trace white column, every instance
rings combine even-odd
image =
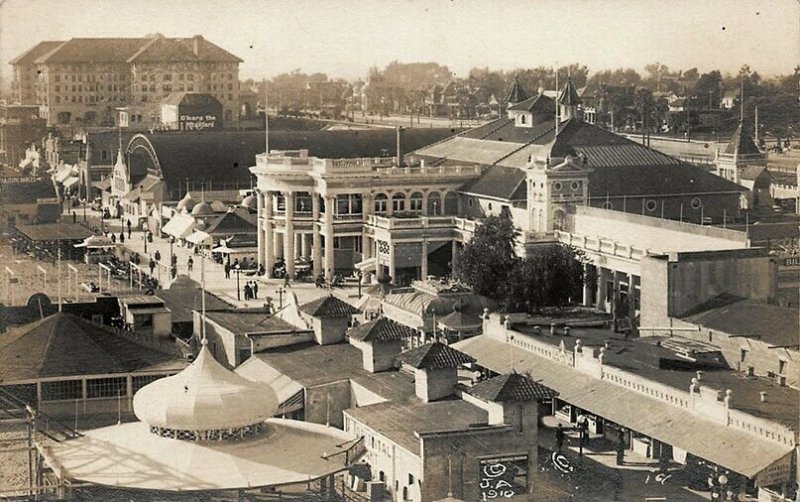
[[[424,281],[428,274],[428,244],[427,239],[424,238],[421,243],[421,275],[420,279]]]
[[[291,278],[294,278],[295,243],[293,224],[294,208],[294,195],[292,191],[284,192],[285,204],[285,217],[284,254],[287,275]]]
[[[596,299],[597,303],[596,305],[598,310],[605,311],[606,293],[606,269],[598,266],[597,269],[597,292]]]
[[[263,199],[264,195],[259,191],[256,192],[257,208],[257,258],[259,267],[265,267],[265,231],[264,216],[265,218]]]
[[[583,293],[582,304],[587,307],[590,306],[591,292],[591,285],[585,280],[588,276],[590,269],[591,264],[584,264],[583,271],[584,282],[583,287]]]
[[[373,210],[373,205],[374,203],[371,194],[367,193],[362,195],[362,213],[363,211],[365,225],[362,225],[362,260],[364,260],[371,257],[371,247],[370,238],[366,231],[366,223]]]
[[[334,250],[334,227],[333,223],[334,219],[334,210],[335,198],[331,196],[325,196],[325,274],[328,280],[332,280],[335,271]]]
[[[269,277],[275,262],[275,240],[273,220],[273,204],[274,204],[272,192],[267,192],[263,195],[264,199],[263,205],[264,211],[264,236],[265,258],[265,264],[264,262],[265,271]]]
[[[313,272],[316,279],[323,271],[322,266],[322,247],[320,231],[319,227],[320,211],[319,194],[312,192],[312,242],[313,249],[312,253],[313,263]]]
[[[373,255],[376,261],[376,279],[383,279],[384,275],[383,267],[381,261],[381,256],[380,254],[378,240],[373,238],[372,241],[372,247]]]
[[[390,241],[389,244],[389,274],[391,278],[391,282],[396,285],[396,272],[394,243]]]
[[[301,253],[302,258],[307,259],[311,256],[311,244],[309,239],[310,235],[307,233],[300,234],[301,246]]]

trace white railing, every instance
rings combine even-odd
[[[620,243],[616,241],[597,237],[592,237],[560,231],[555,231],[556,236],[560,242],[575,247],[588,251],[639,261],[650,254],[650,250],[636,247],[632,245]]]

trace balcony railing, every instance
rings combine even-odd
[[[369,215],[367,222],[368,224],[383,229],[407,229],[430,228],[455,227],[457,218],[450,216],[429,216],[407,217],[398,218],[398,217],[374,215]]]

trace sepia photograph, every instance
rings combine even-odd
[[[0,0],[0,501],[193,502],[800,502],[800,0]]]

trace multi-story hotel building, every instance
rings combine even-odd
[[[42,41],[10,62],[14,69],[13,92],[18,103],[39,105],[41,118],[46,118],[49,125],[115,126],[116,108],[128,108],[131,128],[151,128],[160,124],[161,101],[174,92],[203,92],[211,94],[223,104],[223,122],[229,124],[238,122],[239,94],[238,64],[243,60],[197,35],[190,38],[169,38],[157,34],[143,38],[74,38],[67,41]]]

